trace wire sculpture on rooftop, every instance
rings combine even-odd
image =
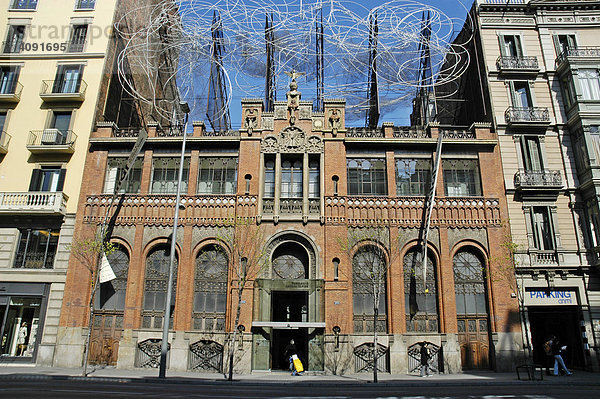
[[[146,12],[137,14],[135,9],[115,25],[123,40],[123,48],[118,57],[119,77],[128,93],[168,119],[173,109],[163,92],[166,83],[176,80],[183,96],[191,106],[193,119],[228,120],[229,105],[233,97],[267,97],[279,94],[281,101],[289,83],[283,72],[294,70],[305,73],[299,83],[304,100],[315,100],[315,104],[322,104],[322,97],[347,99],[347,119],[363,118],[372,106],[368,91],[374,75],[377,80],[378,107],[385,113],[409,104],[416,92],[424,87],[447,85],[460,77],[469,65],[467,47],[472,39],[471,35],[461,35],[461,43],[452,42],[464,21],[451,18],[435,8],[413,0],[392,0],[370,8],[354,2],[342,0],[177,0],[164,0],[148,6]],[[428,49],[433,77],[424,78],[420,70],[422,66],[423,14],[429,13]],[[377,21],[376,52],[373,51],[373,18]],[[142,75],[143,84],[131,77],[131,69]],[[269,88],[268,79],[274,84],[274,93],[267,93]],[[457,7],[463,7],[459,0],[454,0]],[[151,58],[165,61],[150,63]],[[139,15],[145,15],[146,20],[140,20]]]

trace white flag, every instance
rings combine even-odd
[[[105,254],[103,254],[102,257],[101,265],[99,273],[99,283],[103,283],[116,279],[116,276]]]

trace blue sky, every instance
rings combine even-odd
[[[419,2],[437,9],[453,20],[453,27],[457,34],[462,27],[467,10],[472,2],[465,0],[422,0]],[[408,125],[411,109],[407,106],[408,101],[404,100],[402,105],[388,111],[383,109],[379,124],[385,121],[393,122],[397,125]],[[234,89],[232,93],[230,112],[231,122],[234,129],[239,128],[241,123],[240,106],[241,99],[250,95]],[[354,3],[343,1],[345,7],[362,16],[367,16],[368,12],[365,8],[371,9],[389,2],[382,0],[374,0]],[[313,85],[307,79],[305,82],[299,81],[300,87],[304,94],[302,99],[306,101],[312,101],[315,95]],[[287,84],[289,78],[281,75],[277,77],[278,83],[277,100],[285,100],[285,92],[281,86]],[[193,119],[205,119],[205,107],[198,105],[192,114]],[[348,125],[355,126],[364,125],[364,119],[358,118]],[[302,1],[305,8],[316,0],[295,0],[297,5]],[[290,4],[284,0],[269,0],[276,5]],[[238,0],[247,4],[257,3],[261,4],[261,0]],[[251,92],[250,97],[263,97],[263,92]],[[264,84],[257,79],[258,85],[264,88]],[[332,97],[326,90],[325,97]],[[213,4],[218,4],[220,0],[216,0]],[[367,88],[365,87],[364,92],[366,97]],[[400,0],[395,3],[403,2]]]

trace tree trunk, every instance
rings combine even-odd
[[[95,314],[94,302],[95,296],[99,282],[99,272],[95,272],[93,279],[93,286],[90,298],[89,307],[90,312],[85,343],[84,347],[83,358],[83,365],[82,376],[85,377],[87,376],[87,370],[89,353],[89,349],[91,337],[91,333],[93,324],[94,312]]]
[[[373,324],[374,322],[373,329],[374,338],[373,353],[373,382],[376,383],[378,382],[377,367],[377,332],[378,310],[378,306],[376,305],[374,309],[374,319]]]
[[[241,311],[241,307],[242,295],[245,282],[240,282],[240,286],[238,288],[238,298],[237,305],[236,316],[234,324],[234,329],[232,337],[229,348],[229,365],[228,376],[227,380],[232,382],[233,374],[233,365],[235,349],[236,339],[238,328],[240,315]]]

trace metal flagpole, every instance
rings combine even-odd
[[[170,324],[171,309],[171,299],[173,288],[173,276],[178,222],[183,171],[186,144],[187,126],[190,109],[186,102],[180,102],[180,109],[186,114],[183,130],[183,136],[176,196],[173,231],[172,233],[171,242],[169,266],[168,283],[165,304],[165,311],[163,321],[163,327],[160,362],[159,369],[159,378],[166,378],[166,361],[168,349],[168,336]],[[174,122],[176,118],[174,109],[173,116]],[[176,126],[180,127],[178,121]]]
[[[425,230],[423,235],[422,252],[422,273],[424,288],[424,295],[426,291],[427,255],[427,249],[429,229],[430,229],[431,215],[435,199],[439,169],[441,157],[443,133],[439,131],[437,146],[435,163],[432,176],[432,182],[427,204],[426,208],[426,212]],[[427,295],[425,295],[425,312],[427,308]]]

